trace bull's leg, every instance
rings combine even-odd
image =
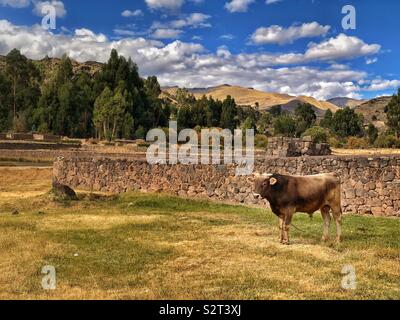
[[[289,235],[290,227],[292,220],[292,218],[294,214],[294,210],[289,209],[291,210],[286,210],[285,215],[284,225],[283,232],[283,239],[282,243],[286,245],[289,245],[290,243]]]
[[[324,227],[322,241],[326,242],[327,241],[329,240],[330,225],[331,221],[330,209],[332,209],[328,206],[326,206],[321,209],[321,211],[324,223]]]
[[[336,208],[333,208],[333,216],[335,220],[336,224],[336,233],[337,235],[336,240],[339,244],[341,242],[341,238],[342,230],[341,232],[342,220],[342,211],[340,207]]]
[[[284,239],[284,229],[285,215],[283,214],[282,213],[279,217],[279,221],[280,237],[280,242],[283,243]]]

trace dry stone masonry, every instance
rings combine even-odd
[[[313,142],[311,137],[298,138],[294,139],[292,138],[278,137],[273,138],[269,138],[267,150],[267,156],[289,157],[310,156],[323,156],[332,154],[329,144],[323,143],[318,144]]]
[[[244,177],[236,177],[234,165],[209,166],[205,165],[150,165],[143,160],[123,159],[59,157],[54,164],[54,177],[58,182],[74,188],[90,191],[103,191],[116,193],[131,191],[154,192],[163,192],[196,198],[207,198],[223,201],[259,205],[267,204],[265,200],[256,200],[253,195],[253,185],[254,177],[250,176]],[[324,157],[302,157],[288,158],[266,157],[256,160],[255,167],[255,172],[306,175],[324,173],[334,173],[341,179],[343,196],[342,205],[345,213],[371,214],[377,216],[400,216],[400,156],[376,157],[371,158],[359,156],[328,156]]]

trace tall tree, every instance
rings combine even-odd
[[[229,95],[228,95],[222,104],[221,119],[221,128],[233,130],[235,129],[237,125],[237,118],[236,120],[237,113],[237,107],[234,99]]]
[[[305,104],[299,104],[299,105],[295,110],[296,130],[296,134],[298,137],[302,135],[306,130],[314,126],[314,125],[316,121],[317,117],[312,105],[307,103],[303,103]]]
[[[400,137],[400,90],[399,88],[397,95],[394,95],[389,103],[385,108],[385,110],[388,119],[387,124],[392,131],[398,136],[396,137]]]
[[[329,108],[325,113],[324,118],[321,120],[320,125],[321,127],[326,128],[328,129],[332,127],[333,119],[333,114],[331,110]]]
[[[0,132],[8,129],[10,125],[10,119],[9,115],[11,114],[9,108],[11,104],[11,83],[4,74],[4,73],[0,71]]]
[[[332,122],[332,130],[338,135],[342,137],[359,136],[363,134],[363,118],[357,114],[353,110],[348,107],[344,108],[346,109],[339,110],[334,114]]]
[[[39,84],[40,80],[40,75],[39,71],[31,61],[21,54],[19,50],[13,49],[6,57],[5,75],[10,81],[11,84],[12,116],[16,120],[18,112],[24,112],[36,104],[40,94]]]

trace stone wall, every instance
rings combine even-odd
[[[55,142],[60,142],[62,138],[63,137],[55,135],[47,134],[43,134],[23,133],[11,133],[3,134],[5,133],[0,133],[0,140],[4,140],[25,141],[34,141]]]
[[[311,137],[295,138],[276,137],[274,138],[269,138],[268,142],[267,151],[267,156],[289,157],[312,156],[322,156],[331,155],[331,150],[329,144],[323,143],[318,144],[313,142]]]
[[[253,176],[239,177],[235,176],[235,167],[231,165],[210,166],[204,165],[150,165],[142,160],[130,160],[101,158],[95,159],[70,157],[72,158],[58,158],[54,165],[54,176],[58,181],[74,188],[91,191],[122,192],[130,191],[161,192],[176,194],[180,196],[199,197],[231,202],[261,205],[267,204],[264,200],[255,200],[253,194]],[[376,157],[372,158],[364,157],[331,157],[265,158],[256,160],[255,172],[266,173],[298,174],[305,175],[323,173],[333,173],[341,177],[343,198],[342,205],[345,212],[364,214],[372,214],[378,216],[400,216],[400,156]]]

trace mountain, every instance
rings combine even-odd
[[[367,100],[360,100],[344,97],[338,97],[327,100],[327,101],[341,108],[343,108],[348,107],[353,108],[367,102]]]
[[[48,80],[54,75],[62,59],[56,58],[51,58],[47,57],[40,60],[31,60],[36,66],[40,70],[43,79]],[[80,63],[76,61],[71,59],[74,74],[82,72],[86,72],[92,76],[100,70],[102,66],[102,63],[91,61]],[[6,61],[6,57],[0,55],[0,68],[4,68]]]
[[[376,127],[380,129],[384,129],[387,118],[386,114],[384,110],[390,101],[392,97],[390,96],[383,96],[366,102],[354,108],[355,112],[363,115],[366,123],[372,122]]]
[[[258,104],[260,110],[267,110],[273,106],[281,105],[284,110],[293,111],[299,103],[311,103],[319,113],[323,113],[329,109],[334,112],[335,112],[340,108],[330,102],[320,101],[311,97],[301,96],[297,97],[284,94],[265,92],[253,89],[254,88],[247,88],[236,86],[232,86],[224,84],[216,87],[204,88],[188,89],[189,92],[193,93],[196,98],[200,98],[204,95],[209,97],[211,96],[216,99],[223,100],[229,95],[234,98],[238,105],[245,105],[254,107]],[[171,96],[175,95],[177,87],[163,88],[164,93]]]

